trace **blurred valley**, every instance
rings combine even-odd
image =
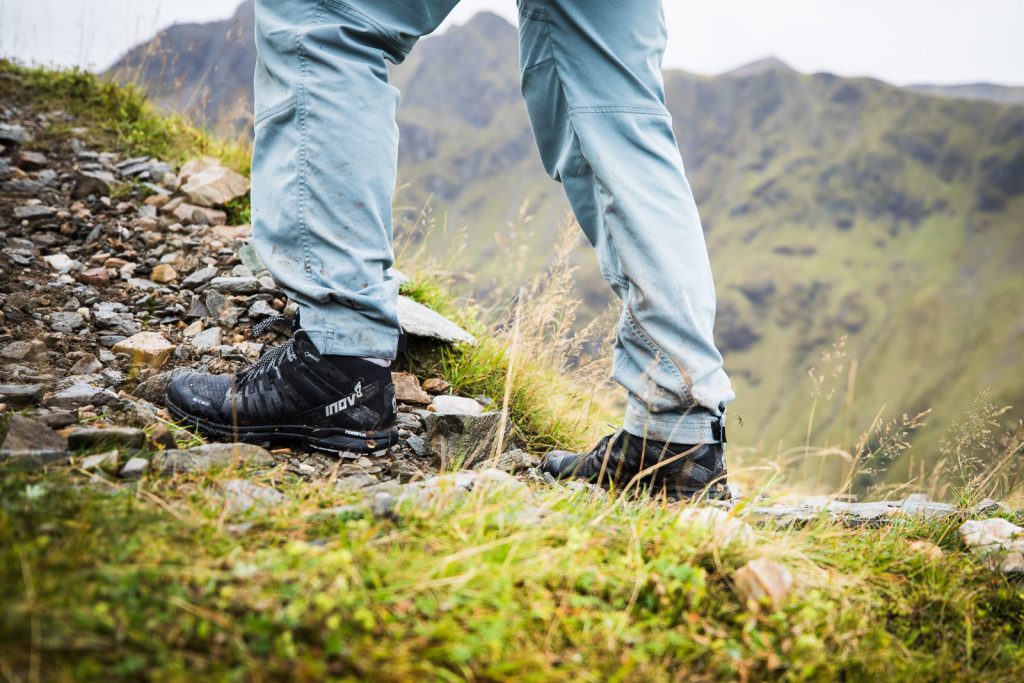
[[[703,219],[719,291],[717,336],[739,396],[731,411],[743,424],[729,429],[735,446],[756,446],[767,452],[804,444],[813,401],[817,398],[811,444],[847,443],[886,406],[885,416],[935,409],[928,425],[915,437],[915,461],[932,464],[938,456],[939,437],[980,390],[990,387],[994,403],[1021,406],[1024,393],[1024,89],[985,85],[899,88],[876,80],[799,73],[771,58],[714,78],[676,71],[665,72],[668,106]],[[415,214],[430,199],[436,217],[446,216],[450,232],[465,225],[467,246],[453,267],[468,274],[465,291],[479,295],[512,287],[547,266],[567,206],[560,189],[542,170],[519,92],[516,28],[493,14],[481,14],[469,23],[423,41],[405,64],[393,69],[393,82],[402,90],[399,215]],[[249,135],[253,49],[252,5],[248,2],[228,22],[175,26],[129,52],[109,73],[120,81],[136,81],[158,102],[228,136]],[[596,316],[611,300],[587,245],[580,243],[574,255],[586,313]],[[439,230],[426,238],[431,252],[443,256],[447,245]],[[823,363],[820,357],[845,337],[844,358]],[[533,221],[511,228],[525,199]],[[515,239],[516,259],[503,246]],[[906,477],[907,460],[892,475]]]

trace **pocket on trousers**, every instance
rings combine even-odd
[[[545,10],[541,8],[531,8],[528,3],[520,0],[519,5],[520,22],[519,40],[520,48],[520,69],[523,74],[535,67],[553,60],[553,55]]]
[[[263,123],[270,119],[275,119],[284,120],[289,117],[295,108],[297,101],[297,96],[292,95],[284,101],[269,107],[255,116],[254,121],[254,129],[259,129]]]

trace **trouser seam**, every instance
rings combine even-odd
[[[297,220],[303,257],[303,268],[306,278],[311,284],[315,284],[311,276],[311,253],[309,243],[305,204],[308,194],[308,146],[306,82],[309,74],[309,63],[303,43],[303,32],[296,34],[296,48],[299,61],[300,75],[296,100],[299,128],[299,160],[297,176],[298,188]],[[319,1],[314,23],[320,23],[324,0]]]
[[[695,405],[690,389],[690,383],[686,380],[683,372],[676,364],[646,333],[633,314],[628,304],[624,302],[624,307],[627,320],[640,340],[654,356],[655,360],[668,369],[678,382],[684,396],[684,410]],[[685,407],[685,403],[691,404]]]

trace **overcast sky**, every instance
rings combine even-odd
[[[982,81],[1024,86],[1024,0],[664,0],[670,33],[666,65],[705,74],[719,73],[771,54],[806,72],[828,71],[844,75],[870,75],[898,84],[921,83],[956,83]],[[172,22],[217,20],[231,15],[239,0],[0,0],[0,54],[37,62],[105,68],[130,46],[149,37]],[[448,22],[462,23],[479,10],[489,9],[515,20],[515,0],[464,0]]]

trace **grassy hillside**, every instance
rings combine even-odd
[[[302,477],[285,455],[261,452],[269,466],[235,457],[230,465],[168,476],[151,467],[135,481],[85,465],[98,446],[80,448],[67,462],[23,470],[33,458],[0,456],[0,676],[11,681],[353,680],[778,681],[1016,681],[1024,674],[1024,595],[1020,578],[994,571],[983,558],[966,551],[955,532],[962,520],[983,515],[965,510],[939,520],[885,517],[880,526],[848,527],[826,516],[787,526],[750,515],[752,496],[728,512],[545,482],[534,474],[455,473],[421,484],[384,483],[359,493],[344,476]],[[104,84],[87,74],[25,69],[0,60],[0,95],[23,121],[60,109],[69,116],[42,129],[32,146],[56,159],[72,134],[98,150],[185,157],[200,152],[231,154],[179,120],[156,115],[140,95]],[[566,324],[564,266],[544,286],[527,292],[513,329],[476,327],[481,346],[412,360],[419,372],[436,371],[466,391],[494,394],[504,385],[518,421],[581,439],[580,424],[561,423],[551,402],[582,380],[542,363],[570,352],[556,343]],[[969,463],[999,448],[984,407],[958,431],[957,452]],[[750,561],[769,562],[793,581],[775,600],[747,598],[743,571]],[[148,425],[144,447],[120,446],[120,457],[168,457],[166,437],[156,444],[159,422]],[[879,429],[867,453],[900,451],[900,427]],[[448,298],[442,283],[426,277],[409,293],[438,305]],[[971,502],[991,489],[977,477],[960,496]],[[198,440],[182,429],[166,435],[182,449]],[[6,294],[23,286],[9,268],[2,286]],[[0,434],[7,437],[12,413],[0,412]],[[767,496],[776,495],[769,472],[760,478]],[[100,409],[87,419],[95,427],[110,417]],[[52,201],[69,201],[67,186],[50,194]],[[1022,513],[999,512],[1005,518],[1024,524]]]
[[[1024,106],[933,96],[871,80],[800,74],[771,59],[714,79],[667,71],[666,90],[680,146],[703,217],[719,289],[718,338],[740,395],[731,412],[743,420],[731,430],[737,453],[748,447],[760,453],[807,445],[848,447],[851,435],[884,408],[885,415],[935,410],[915,437],[914,462],[931,467],[940,459],[940,435],[976,394],[989,387],[996,402],[1020,406],[1024,313],[1019,296],[1024,280],[1019,264],[1024,256]],[[495,15],[481,14],[468,24],[422,42],[406,63],[393,70],[393,81],[402,89],[399,216],[442,262],[460,273],[460,291],[502,299],[549,263],[566,204],[559,187],[542,173],[518,90],[515,28]],[[203,38],[169,33],[129,56],[116,72],[125,78],[141,62],[143,83],[162,101],[173,103],[183,77],[194,99],[231,112],[252,97],[244,68],[233,83],[221,68],[209,86],[206,73],[210,50],[187,46],[189,40],[229,50],[239,38],[220,43],[225,27],[208,25]],[[584,244],[571,257],[588,316],[604,311],[612,298]],[[448,227],[423,237],[420,210],[430,201],[433,221]],[[825,388],[807,379],[811,370],[834,376]],[[154,65],[174,63],[175,78],[166,79]],[[453,234],[461,228],[465,247],[453,254]],[[842,364],[831,351],[836,344],[843,346]],[[913,463],[906,460],[895,478],[903,477]]]

